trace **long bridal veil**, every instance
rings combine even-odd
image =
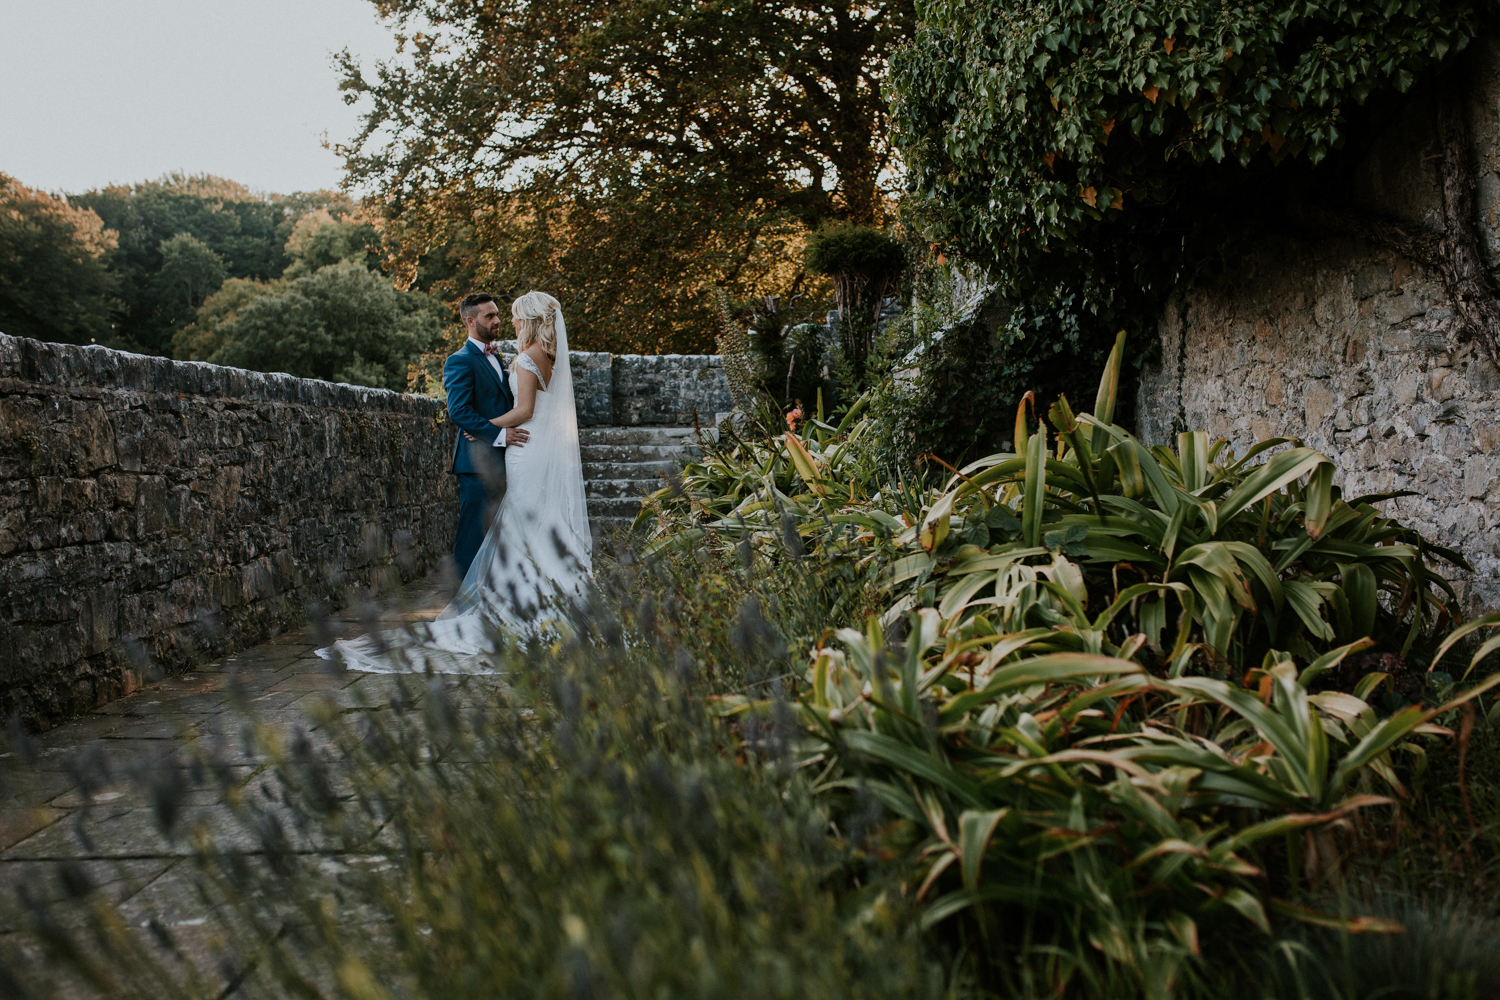
[[[538,396],[536,410],[526,426],[532,436],[524,447],[506,450],[507,490],[497,517],[452,605],[437,620],[477,611],[514,629],[525,629],[549,597],[579,597],[591,570],[592,544],[585,497],[576,409],[565,322],[560,309],[555,318],[557,342],[552,381]]]
[[[490,660],[498,636],[534,637],[563,627],[568,607],[583,598],[592,570],[592,544],[584,488],[576,407],[564,316],[555,310],[556,352],[551,383],[538,393],[533,417],[525,425],[531,436],[524,447],[506,449],[507,490],[484,541],[455,598],[434,621],[404,630],[363,636],[317,651],[327,659],[341,658],[352,669],[376,672],[432,671],[443,673],[488,673],[495,669]]]

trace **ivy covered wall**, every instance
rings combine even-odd
[[[1239,450],[1270,436],[1296,436],[1333,457],[1345,495],[1413,491],[1382,506],[1439,543],[1468,555],[1474,571],[1453,573],[1469,614],[1500,609],[1500,375],[1486,350],[1467,334],[1448,289],[1436,270],[1372,240],[1286,228],[1261,235],[1230,260],[1218,278],[1172,296],[1158,326],[1160,354],[1142,373],[1137,402],[1139,430],[1151,443],[1164,443],[1185,426],[1228,437]],[[1392,114],[1353,171],[1353,199],[1360,208],[1404,225],[1442,231],[1444,224],[1435,92],[1417,91]],[[1492,276],[1500,259],[1500,43],[1482,43],[1472,57],[1466,106],[1483,255]]]

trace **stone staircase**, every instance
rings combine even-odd
[[[641,508],[641,497],[662,488],[665,478],[676,470],[684,457],[698,454],[699,448],[693,427],[623,426],[580,427],[580,444],[589,514],[595,537],[628,528]]]

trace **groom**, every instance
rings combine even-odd
[[[523,428],[497,429],[489,420],[510,410],[514,405],[504,362],[495,344],[501,330],[502,316],[492,296],[478,292],[464,297],[458,310],[469,335],[465,345],[445,361],[443,378],[449,417],[458,428],[451,469],[458,479],[460,507],[453,555],[460,580],[465,577],[485,537],[489,519],[486,514],[491,500],[504,493],[503,448],[523,446],[530,434]]]

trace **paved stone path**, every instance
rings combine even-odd
[[[62,899],[64,863],[74,860],[137,924],[153,913],[180,934],[207,923],[184,870],[177,872],[192,851],[186,843],[168,844],[158,831],[148,791],[129,779],[131,772],[164,761],[188,742],[228,762],[238,790],[252,786],[266,766],[246,751],[242,732],[247,716],[233,709],[229,687],[231,679],[252,706],[256,723],[315,729],[318,704],[330,700],[341,707],[384,704],[390,677],[356,672],[335,673],[313,654],[317,644],[313,628],[304,627],[242,652],[206,664],[188,674],[170,677],[34,738],[30,754],[13,748],[0,756],[0,941],[24,950],[22,887],[44,900]],[[188,828],[205,821],[217,832],[229,828],[219,783],[210,775],[195,783],[186,772],[181,822]],[[386,604],[382,625],[434,617],[448,599],[435,578],[411,585]],[[326,621],[326,634],[345,639],[366,631],[370,620],[352,608]],[[84,774],[108,773],[108,783],[85,792]]]

